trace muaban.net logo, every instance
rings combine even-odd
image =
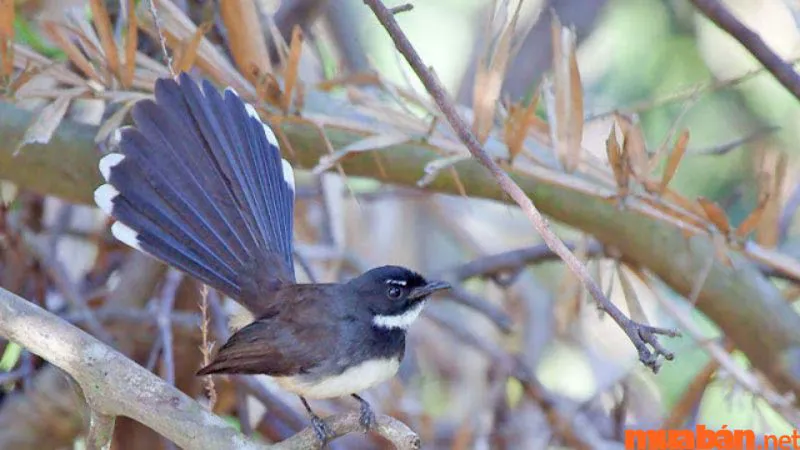
[[[800,450],[800,433],[796,428],[791,434],[777,435],[771,434],[757,435],[753,430],[728,430],[726,424],[719,429],[709,429],[699,424],[693,429],[669,430],[625,430],[625,450],[766,450],[770,449],[779,450]]]

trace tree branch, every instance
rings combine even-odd
[[[124,415],[144,424],[185,449],[309,449],[320,448],[320,444],[310,427],[283,442],[270,446],[265,446],[240,434],[222,419],[201,406],[191,398],[110,347],[58,317],[0,287],[0,335],[17,343],[68,373],[78,384],[92,412],[92,439],[101,446],[108,440],[113,424],[113,417]],[[400,421],[386,416],[379,416],[376,432],[402,450],[419,448],[419,437]],[[357,413],[328,417],[327,422],[338,436],[363,429]]]
[[[742,23],[718,0],[691,0],[691,2],[699,11],[720,28],[733,37],[743,46],[790,92],[800,101],[800,77],[793,67],[778,55],[762,40],[760,36]]]
[[[223,448],[256,449],[265,447],[244,437],[222,419],[202,407],[198,403],[120,353],[54,315],[0,287],[0,334],[17,343],[68,373],[78,383],[89,406],[97,414],[105,416],[125,415],[149,427],[186,449],[214,449]]]
[[[522,189],[489,155],[461,117],[441,84],[433,73],[424,63],[399,26],[392,13],[380,0],[363,0],[371,9],[394,42],[398,50],[405,58],[471,154],[489,171],[497,184],[519,205],[547,246],[562,259],[570,270],[581,282],[596,302],[622,329],[637,349],[640,361],[655,371],[658,367],[659,353],[669,360],[673,359],[673,354],[664,349],[656,340],[656,335],[678,336],[678,332],[640,324],[626,317],[618,307],[607,298],[586,267],[554,233],[534,203]]]
[[[699,233],[687,239],[681,223],[673,221],[640,200],[630,197],[626,209],[621,211],[605,199],[616,192],[537,165],[521,171],[510,167],[509,174],[540,208],[543,213],[592,235],[605,245],[614,247],[626,259],[653,272],[679,294],[690,295],[697,275],[717,248],[709,235]],[[760,370],[781,390],[794,390],[800,400],[800,316],[786,303],[778,289],[743,254],[731,249],[735,262],[733,268],[716,259],[695,305],[720,327]],[[98,128],[63,120],[48,144],[30,144],[14,159],[11,154],[34,114],[7,103],[0,103],[0,158],[0,176],[25,188],[84,204],[92,204],[92,192],[102,181],[96,166],[100,156],[93,142]],[[355,153],[340,163],[347,175],[376,178],[385,183],[414,186],[428,164],[447,151],[436,146],[437,141],[410,141],[377,149],[384,167],[393,167],[384,175],[376,175],[374,155],[367,151]],[[291,144],[293,153],[286,153],[296,167],[314,167],[330,144],[335,148],[343,148],[367,137],[368,133],[332,126],[326,127],[326,143],[312,124],[285,121],[277,127]],[[508,198],[487,171],[473,160],[466,160],[453,166],[458,178],[441,175],[426,188],[431,191],[509,202]],[[316,101],[321,107],[344,111],[348,109],[334,98],[326,97]],[[309,100],[316,94],[309,91]]]

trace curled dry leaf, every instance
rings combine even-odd
[[[0,77],[7,78],[13,74],[13,66],[14,60],[13,53],[14,29],[13,25],[15,17],[14,0],[0,0]]]
[[[730,223],[723,209],[718,205],[712,201],[704,197],[699,197],[697,200],[709,221],[725,236],[728,236],[731,231]]]
[[[516,156],[521,152],[524,146],[524,142],[531,128],[544,123],[536,115],[536,109],[538,104],[539,96],[538,93],[526,107],[519,104],[512,104],[509,108],[509,112],[503,127],[504,139],[509,151],[509,161],[513,161]],[[548,125],[544,124],[545,128]]]
[[[100,78],[93,64],[87,59],[82,50],[78,48],[59,24],[49,21],[42,22],[42,29],[47,36],[65,53],[70,61],[88,78],[96,82],[100,82]]]
[[[763,247],[775,247],[779,244],[780,238],[779,226],[781,211],[781,189],[785,179],[788,162],[787,156],[784,152],[764,150],[762,154],[759,177],[759,195],[768,196],[768,200],[758,224],[755,239]]]
[[[114,74],[120,80],[124,77],[121,71],[117,46],[114,36],[113,27],[106,6],[102,0],[90,0],[90,6],[94,23],[98,34],[105,58],[105,63],[107,64],[109,72],[108,83]]]
[[[301,28],[296,24],[292,31],[292,35],[290,45],[288,58],[284,72],[284,92],[283,94],[281,108],[284,113],[288,113],[290,108],[293,92],[296,85],[299,85],[298,81],[299,67],[303,41],[304,40]]]
[[[336,165],[343,159],[351,154],[356,153],[377,150],[400,144],[409,141],[408,135],[397,133],[390,133],[379,135],[371,136],[353,143],[343,148],[328,155],[321,157],[319,163],[312,169],[312,173],[319,174],[328,170]]]
[[[179,55],[176,59],[175,66],[177,73],[188,71],[194,64],[199,46],[203,38],[211,29],[214,22],[208,21],[203,23],[199,26],[188,40],[184,40],[180,48]]]
[[[640,126],[630,118],[620,114],[614,114],[615,118],[624,137],[624,149],[629,160],[629,169],[633,177],[640,180],[645,179],[649,171],[649,163],[645,139]]]
[[[255,84],[256,94],[258,98],[267,103],[274,106],[279,107],[284,103],[283,98],[283,94],[279,83],[275,76],[270,73],[255,73]]]
[[[555,99],[555,125],[555,140],[554,144],[557,154],[568,172],[572,172],[577,169],[581,156],[581,145],[584,122],[583,111],[583,95],[579,70],[577,65],[576,50],[576,39],[574,31],[562,26],[558,18],[554,16],[552,24],[553,60],[554,93]]]
[[[629,166],[629,162],[626,154],[624,148],[620,146],[616,136],[616,128],[613,124],[606,142],[606,147],[608,160],[614,174],[618,189],[619,196],[624,198],[628,194],[629,186],[629,177],[630,173]]]
[[[511,19],[504,27],[500,34],[493,52],[487,48],[487,53],[491,51],[491,55],[485,54],[479,59],[473,89],[473,109],[474,113],[473,132],[480,143],[484,144],[494,126],[494,118],[508,64],[511,58],[512,50],[512,41],[520,13],[522,2],[518,2],[517,7]],[[489,64],[485,62],[490,58]]]
[[[661,183],[659,187],[659,192],[663,193],[674,176],[684,155],[688,145],[689,137],[689,130],[684,130],[678,138],[667,160],[667,163],[663,173]]]
[[[21,141],[16,147],[13,156],[17,156],[24,146],[34,143],[47,144],[50,140],[54,132],[62,120],[72,100],[76,96],[73,94],[58,96],[54,101],[43,108],[25,132]]]
[[[126,0],[127,22],[127,30],[125,38],[124,69],[122,70],[121,83],[124,88],[130,88],[133,83],[136,65],[136,56],[138,44],[138,21],[135,9],[135,0]]]
[[[757,228],[769,202],[770,194],[762,195],[756,207],[751,212],[740,224],[736,229],[735,233],[738,238],[743,239],[749,234]]]
[[[253,68],[257,69],[257,73],[263,74],[271,72],[270,59],[265,39],[257,38],[264,35],[259,18],[259,13],[255,1],[227,0],[221,0],[220,5],[221,16],[228,32],[228,43],[233,58],[240,70],[249,80],[255,84]]]

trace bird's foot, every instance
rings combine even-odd
[[[375,414],[372,410],[368,402],[363,399],[360,396],[354,395],[352,396],[360,402],[360,415],[359,422],[364,429],[365,434],[366,433],[372,430],[377,424],[377,419]]]
[[[313,429],[317,438],[324,446],[328,441],[334,437],[334,433],[323,419],[318,416],[314,414],[315,415],[311,415],[311,421]]]
[[[326,446],[327,442],[335,437],[333,432],[324,420],[314,413],[310,406],[304,397],[300,396],[300,400],[307,411],[311,420],[312,426],[316,436],[321,443],[323,448]]]

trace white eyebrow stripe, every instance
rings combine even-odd
[[[384,283],[389,284],[390,284],[402,286],[406,286],[407,284],[408,283],[404,280],[399,280],[389,279]]]

